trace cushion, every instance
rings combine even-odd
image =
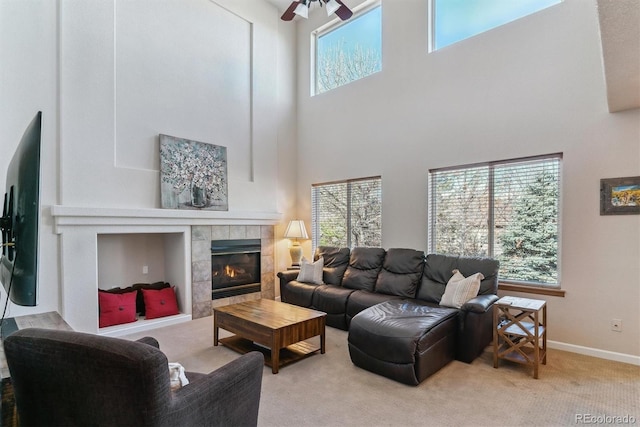
[[[146,319],[150,319],[173,315],[179,314],[179,312],[174,287],[169,287],[160,290],[148,289],[142,289],[146,313]]]
[[[424,252],[411,249],[393,248],[387,249],[382,268],[379,273],[376,281],[375,292],[405,297],[414,298],[416,294],[417,287],[423,272],[424,262]]]
[[[494,259],[478,257],[466,257],[460,256],[456,267],[463,275],[467,276],[477,272],[482,273],[484,277],[480,284],[480,289],[477,295],[497,294],[498,286],[499,261]]]
[[[349,264],[343,278],[342,286],[346,288],[364,290],[373,292],[379,272],[382,267],[386,252],[383,248],[369,247],[355,247],[351,252]]]
[[[323,278],[325,284],[340,285],[349,262],[350,254],[350,249],[326,246],[319,246],[316,250],[314,257],[315,261],[321,257],[324,259]]]
[[[99,328],[115,325],[134,322],[137,320],[136,313],[136,291],[132,291],[120,293],[99,290],[98,294],[99,304]]]
[[[169,288],[171,285],[162,281],[151,283],[137,283],[131,286],[132,288],[138,291],[136,302],[136,310],[141,316],[145,316],[145,306],[143,294],[141,289],[152,289],[157,290],[167,288]]]
[[[439,304],[441,300],[445,290],[447,282],[451,278],[453,269],[458,269],[457,260],[460,257],[440,254],[429,254],[426,258],[423,275],[416,294],[416,298],[432,303]]]
[[[304,256],[301,261],[300,271],[296,280],[304,283],[319,284],[317,285],[323,284],[323,274],[324,258],[320,257],[317,261],[313,262],[309,262]]]
[[[136,290],[131,287],[132,286],[124,288],[116,287],[106,290],[99,289],[100,292],[104,292],[118,294],[126,293],[135,291]]]
[[[456,308],[461,308],[464,303],[477,296],[480,286],[480,281],[485,278],[482,273],[476,273],[466,278],[457,270],[453,270],[453,275],[449,280],[446,286],[445,291],[439,305]]]

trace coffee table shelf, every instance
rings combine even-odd
[[[273,364],[271,355],[272,351],[267,347],[253,342],[253,341],[235,335],[233,336],[220,339],[219,342],[225,346],[237,352],[242,354],[254,351],[259,351],[264,354],[265,361],[265,365],[273,368]],[[281,349],[279,355],[279,368],[303,359],[321,350],[320,346],[315,346],[304,341],[299,343],[293,344]]]

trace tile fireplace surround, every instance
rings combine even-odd
[[[74,330],[112,336],[118,336],[151,329],[210,315],[212,307],[261,297],[274,298],[275,275],[274,226],[281,221],[281,214],[269,212],[198,211],[190,210],[95,208],[52,206],[51,213],[54,220],[54,232],[60,236],[61,284],[60,313]],[[150,320],[143,319],[132,323],[104,328],[98,328],[97,280],[98,276],[97,242],[100,235],[109,234],[141,234],[146,233],[164,235],[166,280],[175,286],[181,313],[175,316]],[[242,238],[261,239],[261,292],[220,299],[211,302],[211,269],[210,240]]]
[[[269,225],[257,226],[250,225],[246,226],[238,225],[216,225],[212,226],[192,226],[192,294],[193,298],[192,307],[192,315],[194,319],[211,315],[212,306],[215,307],[262,297],[274,300],[275,294],[274,286],[275,280],[274,245],[274,227]],[[231,239],[261,239],[261,292],[252,293],[214,300],[212,302],[212,285],[211,240],[228,240]]]

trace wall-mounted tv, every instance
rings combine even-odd
[[[26,129],[15,151],[6,173],[6,189],[0,226],[2,237],[2,253],[0,261],[0,279],[11,301],[18,305],[33,306],[37,305],[37,274],[38,250],[39,206],[41,136],[42,113],[38,112]]]

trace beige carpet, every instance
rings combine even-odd
[[[351,363],[348,352],[347,332],[327,327],[327,354],[318,354],[283,368],[276,376],[265,366],[258,426],[458,426],[575,425],[590,419],[592,424],[600,418],[607,424],[624,424],[624,420],[609,417],[634,417],[636,424],[640,424],[640,367],[556,350],[549,350],[547,365],[540,368],[540,379],[533,379],[529,368],[503,361],[498,369],[494,369],[490,348],[471,364],[454,361],[416,387],[407,386],[358,368]],[[147,334],[156,337],[170,361],[182,363],[190,371],[209,372],[236,358],[238,354],[222,346],[213,347],[212,316],[186,323],[126,337],[134,340]]]

